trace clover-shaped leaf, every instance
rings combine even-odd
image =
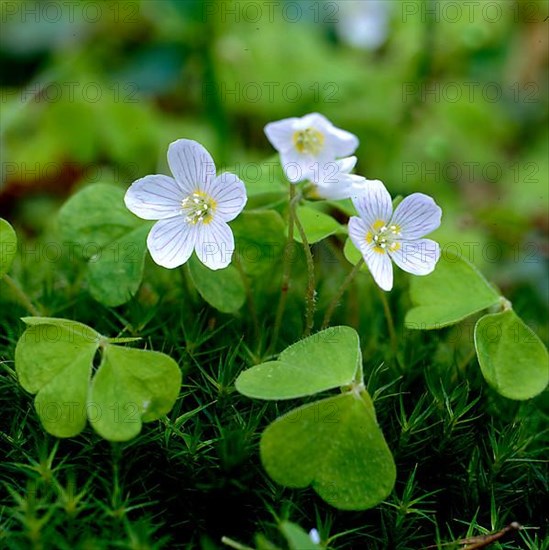
[[[486,280],[476,268],[462,257],[453,254],[445,253],[440,259],[433,273],[425,276],[412,278],[410,284],[411,299],[416,307],[408,311],[405,320],[406,327],[410,329],[438,329],[458,322],[469,316],[499,303],[500,295]]]
[[[327,390],[351,384],[362,362],[357,333],[351,327],[339,326],[329,328],[294,344],[284,350],[277,361],[269,361],[253,367],[241,373],[236,382],[236,387],[239,392],[249,397],[270,400],[288,399],[312,395]]]
[[[0,277],[7,273],[10,268],[16,254],[17,246],[17,236],[12,226],[4,219],[0,218]]]
[[[365,390],[361,392],[350,392],[302,406],[277,419],[263,433],[260,445],[261,460],[268,474],[277,482],[287,487],[304,488],[311,485],[321,498],[336,508],[348,510],[363,510],[376,505],[391,492],[396,478],[396,471],[391,453],[377,424],[372,402]]]
[[[246,298],[245,288],[241,277],[236,268],[230,265],[223,269],[219,270],[212,270],[207,267],[194,256],[188,262],[190,276],[195,287],[204,300],[218,310],[225,313],[230,313],[238,311],[244,303]]]
[[[129,212],[124,203],[124,190],[114,185],[106,184],[94,184],[86,187],[69,199],[60,210],[59,217],[60,228],[64,239],[72,244],[77,246],[76,250],[88,261],[87,279],[90,293],[96,300],[108,306],[116,306],[127,302],[137,291],[142,280],[146,250],[146,236],[153,222],[144,222]]]
[[[39,317],[23,318],[29,326],[18,341],[15,352],[15,367],[20,382],[23,388],[36,395],[35,407],[46,432],[58,437],[73,437],[84,429],[87,418],[100,436],[112,441],[125,441],[140,433],[142,423],[156,420],[168,412],[175,402],[181,385],[181,372],[176,362],[163,353],[120,347],[88,326],[71,320]],[[94,359],[100,353],[100,363],[92,379]]]
[[[512,310],[508,310],[483,316],[476,324],[474,332],[475,345],[482,373],[489,385],[502,395],[510,399],[523,400],[531,398],[539,394],[546,388],[549,381],[549,358],[547,350],[539,338]]]
[[[340,509],[361,510],[374,506],[389,494],[395,482],[396,472],[392,455],[377,424],[373,404],[362,383],[362,362],[358,335],[351,327],[331,327],[292,345],[280,354],[280,359],[258,365],[240,374],[236,382],[237,389],[245,395],[263,399],[285,399],[305,396],[341,386],[342,394],[304,405],[279,418],[266,428],[261,438],[260,447],[261,460],[268,474],[280,484],[295,488],[304,488],[310,485],[327,502]]]
[[[296,210],[297,216],[303,228],[309,244],[313,244],[318,242],[331,235],[345,231],[344,227],[329,215],[311,206],[299,206]],[[302,242],[301,236],[298,230],[294,230],[294,239],[299,242]]]

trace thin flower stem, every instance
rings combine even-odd
[[[397,356],[398,342],[394,322],[390,307],[387,298],[386,293],[382,289],[378,288],[385,315],[390,338],[392,350],[395,357]]]
[[[340,287],[339,291],[334,297],[330,303],[326,311],[321,328],[322,330],[328,327],[329,324],[334,311],[341,299],[344,293],[354,279],[357,274],[364,263],[364,259],[360,257],[360,259],[357,263],[349,273],[344,281]]]
[[[296,211],[294,209],[294,221],[300,235],[302,242],[307,264],[308,280],[306,295],[306,316],[304,336],[308,336],[310,335],[314,325],[315,299],[315,274],[314,261],[309,243]],[[296,202],[291,204],[291,208],[295,208]]]
[[[289,193],[290,203],[288,217],[288,236],[283,259],[283,270],[281,288],[281,294],[276,314],[271,344],[269,349],[273,351],[278,340],[280,329],[288,295],[291,266],[289,248],[293,245],[294,235],[294,209],[292,203],[296,197],[296,192],[294,184],[289,183]]]
[[[43,314],[33,305],[29,298],[24,292],[17,284],[14,279],[7,274],[4,274],[3,279],[13,292],[16,297],[22,306],[24,306],[31,315],[39,317]]]

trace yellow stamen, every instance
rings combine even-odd
[[[316,129],[308,128],[304,130],[296,131],[293,135],[293,140],[296,150],[301,154],[308,154],[317,155],[322,150],[324,141],[324,135]]]
[[[217,207],[216,201],[210,196],[202,191],[197,190],[181,201],[182,213],[185,214],[185,221],[190,224],[195,225],[199,222],[206,224],[210,223],[213,219],[213,215]]]

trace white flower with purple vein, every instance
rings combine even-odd
[[[421,193],[415,193],[402,200],[393,213],[391,197],[380,180],[369,181],[363,194],[352,198],[359,217],[352,217],[349,221],[349,235],[353,243],[360,251],[376,283],[384,290],[391,290],[393,282],[392,260],[403,270],[416,275],[427,275],[433,271],[440,256],[440,249],[437,242],[423,237],[440,226],[442,211],[432,198]]]
[[[202,263],[213,270],[225,268],[230,264],[234,248],[234,238],[228,222],[236,218],[243,209],[247,200],[244,184],[235,174],[223,173],[217,176],[213,159],[203,146],[193,140],[181,139],[170,144],[168,151],[168,163],[174,178],[163,175],[149,175],[134,182],[126,192],[125,203],[128,209],[141,218],[158,221],[152,228],[147,239],[147,246],[154,261],[165,268],[175,268],[185,263],[194,250]]]

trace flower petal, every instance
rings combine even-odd
[[[380,180],[368,180],[364,188],[364,192],[352,197],[353,203],[357,211],[364,221],[371,227],[376,221],[380,220],[387,223],[390,220],[392,211],[392,203],[390,195],[384,185]]]
[[[265,126],[264,131],[268,139],[275,149],[281,153],[284,153],[294,148],[293,135],[295,131],[294,126],[299,119],[295,117],[285,119],[269,123]]]
[[[196,253],[201,262],[209,268],[213,270],[222,269],[226,267],[230,264],[235,247],[234,242],[234,237],[231,229],[224,221],[213,219],[209,224],[197,224],[198,232],[195,248]]]
[[[181,200],[184,198],[179,187],[173,178],[163,175],[149,175],[135,181],[127,190],[124,199],[126,207],[133,213],[143,219],[150,220],[157,220],[172,217],[178,214],[181,209]]]
[[[310,155],[303,155],[299,153],[294,149],[291,149],[280,153],[281,164],[286,178],[292,183],[296,183],[313,178],[315,173],[314,168],[316,161],[314,157]]]
[[[360,217],[351,217],[349,221],[349,235],[352,241],[362,254],[365,261],[375,281],[382,290],[388,291],[392,289],[393,283],[393,273],[391,261],[387,253],[383,253],[377,252],[371,244],[367,243],[366,238],[369,228]]]
[[[229,222],[238,216],[243,209],[247,201],[246,191],[244,183],[234,174],[226,172],[220,175],[210,182],[204,191],[212,197],[216,203],[215,217],[225,222]]]
[[[150,253],[153,259],[157,264],[170,269],[178,267],[186,262],[191,255],[195,245],[196,233],[196,227],[185,223],[182,216],[177,216],[172,218],[161,220],[154,225],[147,238],[147,245]]]
[[[216,176],[216,171],[214,162],[211,156],[205,148],[194,140],[180,139],[170,144],[168,151],[168,164],[177,183],[185,194],[189,194],[202,189]]]
[[[347,131],[337,128],[333,124],[329,132],[326,136],[327,145],[331,150],[335,157],[346,157],[353,154],[357,149],[359,142],[357,136]]]
[[[391,222],[399,226],[402,240],[417,239],[431,232],[440,226],[442,211],[432,198],[422,193],[415,193],[405,198],[396,208]]]
[[[434,270],[440,256],[440,248],[438,243],[430,239],[420,239],[413,241],[404,241],[400,243],[400,248],[396,251],[388,252],[396,264],[404,271],[417,275],[426,275],[430,273]]]
[[[350,173],[354,168],[357,162],[357,157],[355,156],[348,156],[350,157],[342,158],[336,161],[339,167],[339,171],[346,173]]]

